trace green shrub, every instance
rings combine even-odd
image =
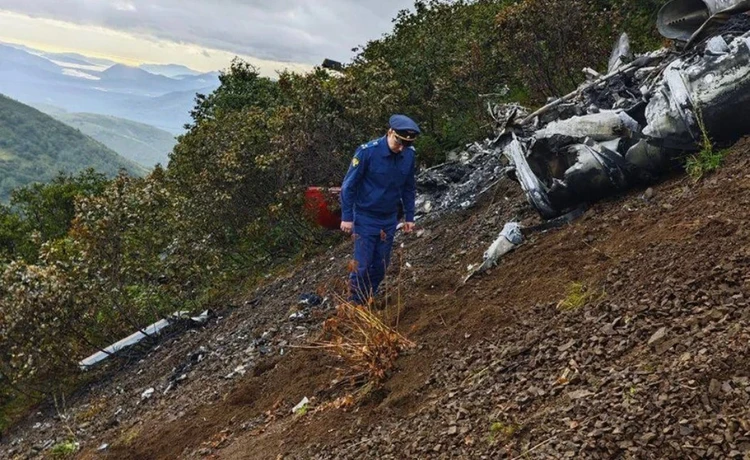
[[[79,444],[76,442],[71,440],[67,440],[54,445],[50,450],[50,454],[53,458],[60,459],[70,458],[77,452],[79,448]]]
[[[711,139],[704,123],[700,111],[695,115],[700,132],[700,149],[698,153],[689,156],[686,160],[685,169],[688,174],[694,181],[698,181],[706,174],[713,172],[719,168],[726,154],[726,150],[717,150],[714,145]]]

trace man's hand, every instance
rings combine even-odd
[[[410,233],[414,230],[415,226],[415,223],[413,222],[405,222],[402,228],[403,232],[406,233]]]
[[[340,228],[344,233],[351,234],[353,229],[353,222],[342,221],[340,225]]]

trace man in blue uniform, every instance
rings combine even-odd
[[[418,125],[407,116],[398,114],[391,116],[387,135],[361,146],[357,149],[341,188],[342,219],[341,231],[354,234],[354,256],[356,267],[350,275],[350,301],[367,305],[377,292],[378,287],[383,280],[390,261],[391,250],[396,229],[399,204],[403,206],[405,220],[403,231],[409,234],[414,228],[415,198],[415,151],[412,144],[420,133]]]

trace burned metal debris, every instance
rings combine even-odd
[[[635,186],[649,184],[681,165],[686,156],[700,150],[707,143],[730,144],[750,131],[750,49],[750,16],[739,14],[750,10],[750,0],[673,0],[660,11],[658,28],[667,37],[682,41],[678,46],[633,56],[627,34],[620,36],[612,52],[606,75],[587,68],[582,70],[589,80],[574,91],[550,102],[532,113],[518,104],[500,104],[488,107],[496,128],[496,138],[469,145],[465,151],[453,154],[447,163],[423,171],[417,178],[417,218],[470,207],[486,191],[506,176],[519,182],[529,202],[547,222],[528,228],[520,228],[523,234],[546,229],[546,225],[568,222],[581,215],[587,204]],[[522,241],[501,233],[485,255],[483,263],[470,267],[470,277],[494,265],[500,257]]]
[[[698,151],[707,139],[717,143],[732,143],[750,131],[746,121],[750,114],[750,25],[738,28],[736,22],[688,51],[661,50],[631,58],[627,36],[621,37],[613,51],[608,75],[600,76],[589,70],[590,80],[575,91],[554,101],[522,119],[502,120],[498,125],[499,134],[494,145],[502,150],[514,169],[514,174],[532,205],[545,218],[553,218],[583,203],[587,203],[640,184],[650,183],[669,170],[687,154]],[[493,114],[509,110],[502,107],[493,109]]]
[[[169,317],[156,322],[146,327],[84,359],[79,362],[79,367],[83,370],[87,370],[105,359],[137,344],[149,337],[154,337],[159,335],[166,329],[180,322],[187,322],[191,325],[204,325],[212,314],[211,310],[207,310],[197,316],[191,318],[188,312],[175,312]]]
[[[710,35],[712,31],[726,23],[729,19],[739,13],[750,10],[750,0],[672,0],[662,7],[658,14],[657,25],[659,32],[667,38],[686,42],[687,47]]]
[[[521,235],[545,229],[547,223],[568,221],[580,215],[587,204],[637,185],[651,183],[680,163],[685,156],[711,143],[728,144],[749,133],[750,105],[750,17],[739,13],[750,10],[750,0],[673,0],[659,13],[659,29],[665,36],[683,41],[682,46],[633,57],[627,35],[623,34],[614,46],[606,76],[591,69],[582,69],[589,80],[572,92],[553,101],[532,113],[515,103],[489,107],[496,124],[497,138],[484,146],[484,151],[501,151],[511,166],[508,171],[503,170],[501,161],[492,163],[496,173],[506,172],[519,183],[529,202],[547,222],[530,228],[521,228],[515,223],[509,223],[485,254],[483,263],[477,267],[471,266],[466,280],[496,264],[499,258],[522,242]],[[434,183],[446,182],[442,164]],[[445,199],[446,205],[455,208],[455,199]],[[455,197],[454,186],[444,196]],[[422,199],[428,203],[434,196]]]
[[[416,218],[420,219],[428,214],[437,215],[443,212],[453,210],[466,209],[473,205],[479,196],[504,176],[507,168],[507,162],[501,155],[502,150],[494,145],[493,140],[487,140],[483,143],[475,143],[470,145],[462,152],[452,154],[448,162],[423,171],[417,176]]]

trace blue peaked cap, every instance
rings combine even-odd
[[[414,140],[421,132],[419,126],[410,118],[405,115],[399,114],[393,114],[389,120],[389,127],[395,131],[402,138],[406,140]]]

